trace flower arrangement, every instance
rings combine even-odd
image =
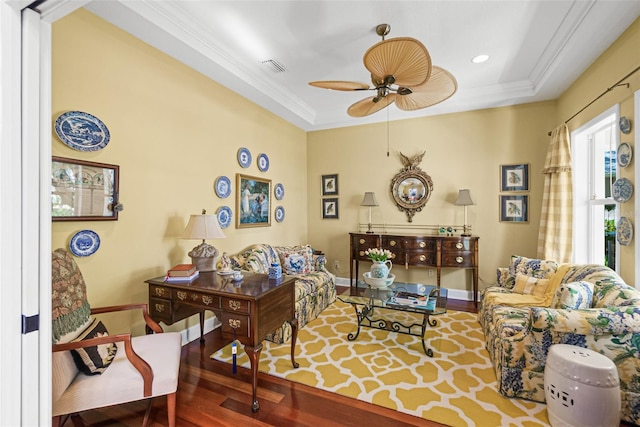
[[[386,261],[390,259],[393,255],[389,250],[376,248],[370,248],[365,251],[365,254],[370,260],[375,261]]]

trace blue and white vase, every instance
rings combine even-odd
[[[389,259],[385,261],[372,261],[372,265],[370,269],[370,276],[374,278],[387,278],[392,267],[392,263]]]
[[[269,279],[277,279],[281,278],[282,274],[282,270],[280,265],[276,263],[272,263],[268,270],[268,275]]]

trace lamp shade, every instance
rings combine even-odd
[[[376,199],[375,194],[374,192],[365,192],[364,197],[362,201],[361,206],[378,206],[378,203]]]
[[[204,213],[200,215],[191,215],[188,223],[181,237],[183,239],[200,239],[204,240],[209,239],[225,238],[226,237],[222,231],[217,220],[217,216],[213,215],[207,215]]]
[[[453,205],[466,206],[471,205],[475,205],[471,197],[470,190],[466,189],[460,189],[456,200]]]

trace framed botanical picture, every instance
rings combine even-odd
[[[339,211],[338,198],[326,198],[322,200],[322,215],[323,219],[339,219]]]
[[[237,186],[236,228],[258,227],[271,225],[270,208],[271,180],[240,174],[236,174]]]
[[[529,164],[514,164],[512,165],[501,165],[501,191],[529,191]]]
[[[524,223],[528,222],[528,195],[500,195],[500,222],[513,222]]]
[[[322,175],[322,196],[338,195],[338,174],[333,174],[331,175]]]
[[[53,221],[77,221],[118,220],[118,213],[123,208],[118,202],[119,174],[119,165],[99,163],[53,156],[51,171],[51,208]]]

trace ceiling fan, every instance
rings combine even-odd
[[[365,52],[363,59],[364,65],[371,74],[372,87],[364,83],[348,81],[316,81],[308,83],[313,86],[328,89],[346,91],[372,90],[376,92],[375,96],[366,98],[351,105],[346,112],[353,117],[363,117],[374,113],[395,102],[397,107],[403,110],[417,110],[437,104],[451,97],[457,91],[457,83],[452,74],[442,68],[432,65],[430,54],[421,42],[413,38],[402,37],[385,40],[385,36],[390,32],[390,24],[381,24],[376,27],[376,33],[383,39]]]

